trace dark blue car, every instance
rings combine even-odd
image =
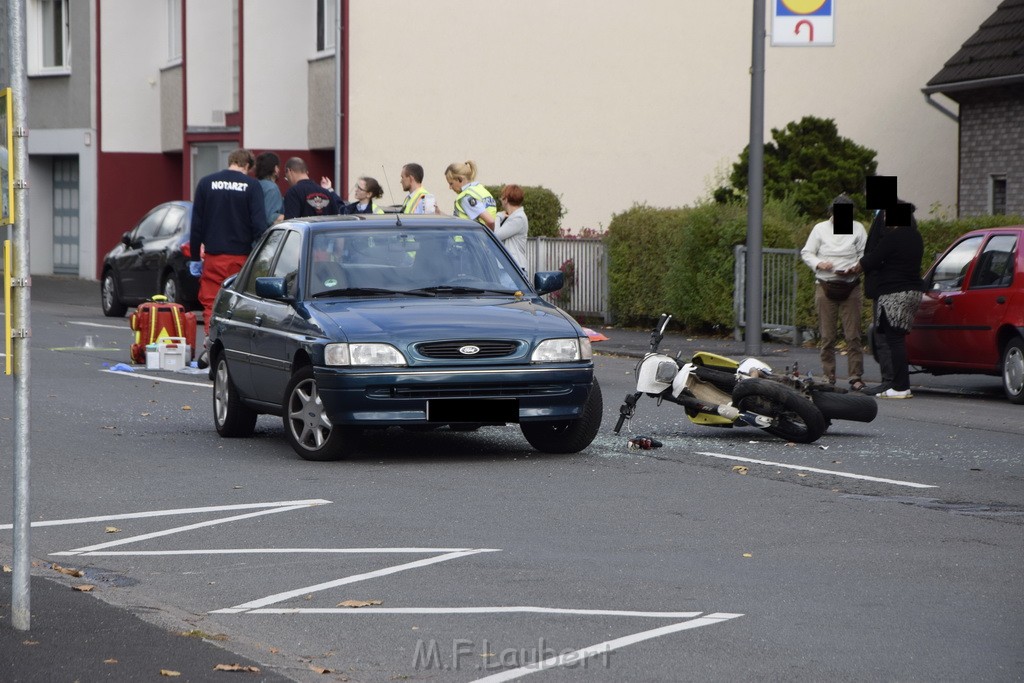
[[[286,221],[269,229],[237,277],[225,284],[214,303],[209,343],[214,419],[218,432],[227,438],[252,434],[258,413],[281,415],[289,443],[306,460],[334,460],[352,453],[365,429],[392,428],[471,430],[483,425],[518,424],[529,444],[542,452],[569,453],[587,448],[599,430],[602,414],[601,390],[594,375],[590,341],[579,324],[539,295],[562,288],[562,273],[536,273],[532,285],[489,230],[474,222],[438,216],[384,216],[364,215]]]

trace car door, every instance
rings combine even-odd
[[[1004,315],[1014,268],[1018,239],[1016,234],[995,232],[984,235],[974,235],[955,245],[935,267],[929,280],[931,287],[925,294],[920,311],[915,319],[914,331],[908,341],[908,354],[912,363],[947,368],[995,368],[999,361],[999,351],[995,338],[997,328]],[[971,254],[970,260],[963,263],[966,254]]]
[[[160,290],[152,290],[151,278],[147,269],[147,251],[151,251],[149,245],[157,236],[170,205],[163,204],[148,212],[129,233],[123,252],[115,258],[114,267],[119,276],[122,298],[129,300],[145,300]]]
[[[257,315],[260,301],[255,292],[255,279],[268,274],[285,231],[275,230],[267,236],[247,263],[230,289],[221,290],[227,299],[224,305],[218,305],[215,310],[219,332],[227,357],[230,375],[239,393],[248,398],[259,398],[253,382],[253,367],[263,361],[258,352],[253,349],[253,336],[258,324]]]
[[[148,281],[149,296],[161,293],[166,266],[173,250],[177,247],[183,220],[186,211],[184,207],[174,204],[168,206],[156,234],[144,243],[141,257],[144,276]]]
[[[274,403],[281,403],[291,374],[292,363],[297,346],[295,336],[297,316],[292,301],[261,299],[253,335],[254,358],[259,355],[259,362],[253,363],[253,376],[254,388],[259,399]],[[269,276],[286,278],[291,296],[296,294],[302,239],[300,232],[289,231],[285,237]]]

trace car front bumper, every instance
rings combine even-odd
[[[451,399],[516,399],[520,422],[576,419],[580,417],[593,383],[593,365],[566,364],[553,366],[528,366],[512,368],[446,369],[429,369],[387,368],[360,370],[319,366],[315,370],[317,388],[328,415],[333,424],[384,426],[428,424],[427,402]]]

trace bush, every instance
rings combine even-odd
[[[528,217],[529,223],[529,237],[558,237],[561,219],[566,213],[559,196],[552,191],[542,186],[522,186],[524,191],[524,210]],[[493,195],[498,205],[498,210],[502,210],[500,198],[503,185],[489,185],[485,188]]]
[[[620,324],[646,326],[662,312],[671,312],[679,323],[688,329],[701,330],[731,328],[733,319],[734,264],[733,247],[746,241],[746,207],[738,204],[708,203],[677,209],[660,209],[639,205],[613,217],[605,238],[609,256],[609,282],[613,317]],[[803,222],[792,202],[771,200],[763,208],[764,247],[794,248],[801,246],[799,235]]]

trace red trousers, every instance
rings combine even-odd
[[[224,280],[239,272],[247,259],[247,255],[212,254],[206,253],[203,258],[203,270],[200,280],[198,297],[204,311],[204,332],[208,336],[212,315],[212,307],[217,294]]]

